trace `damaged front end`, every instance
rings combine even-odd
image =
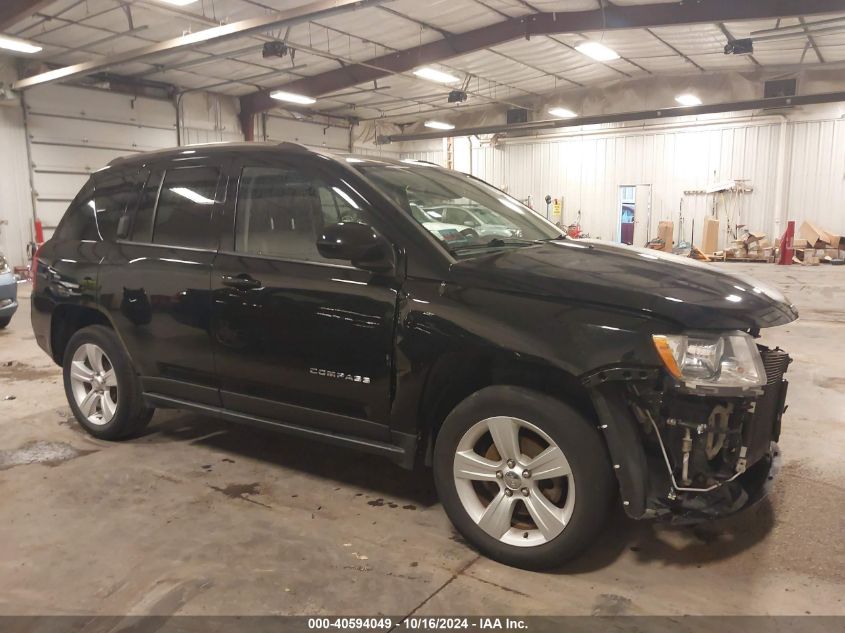
[[[756,367],[757,377],[749,376],[721,385],[717,381],[702,379],[668,362],[667,370],[605,370],[586,378],[585,383],[591,390],[619,483],[624,509],[633,518],[663,517],[676,522],[695,522],[733,513],[750,506],[765,496],[778,467],[779,457],[778,441],[788,382],[782,379],[791,360],[786,352],[754,344],[754,354],[748,354],[747,365]]]

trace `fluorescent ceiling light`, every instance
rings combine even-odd
[[[208,198],[188,188],[182,187],[177,187],[169,189],[174,193],[183,197],[195,203],[206,205],[213,204],[214,200]]]
[[[273,92],[270,94],[271,98],[292,103],[306,105],[314,104],[317,99],[304,95],[279,90]]]
[[[197,2],[197,0],[158,0],[161,2],[172,5],[177,6],[185,6]]]
[[[575,45],[576,50],[589,57],[598,61],[609,61],[619,59],[620,56],[613,50],[599,42],[593,41],[583,41]]]
[[[441,130],[451,130],[455,128],[455,126],[451,124],[443,122],[431,120],[424,123],[425,127]]]
[[[460,81],[460,79],[450,74],[428,67],[423,67],[413,71],[413,74],[421,78],[440,83],[455,83]]]
[[[549,114],[557,117],[564,118],[573,118],[579,116],[574,112],[566,108],[559,107],[555,107],[548,110]]]
[[[0,35],[0,48],[17,52],[31,54],[39,52],[44,49],[40,46],[20,39],[2,35]]]
[[[683,106],[694,106],[701,105],[702,103],[701,99],[695,95],[689,93],[685,93],[675,97],[676,102]]]

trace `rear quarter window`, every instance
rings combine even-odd
[[[115,238],[119,221],[125,214],[135,206],[141,190],[142,183],[137,172],[109,174],[101,178],[95,178],[94,207],[97,229],[100,239],[111,240]]]
[[[99,178],[93,178],[87,182],[68,208],[55,234],[55,239],[70,240],[91,241],[114,240],[120,219],[137,199],[140,191],[140,185],[134,174],[110,174]]]
[[[81,240],[96,241],[100,239],[95,216],[94,188],[93,183],[89,180],[76,196],[65,213],[54,234],[54,239],[63,240]]]

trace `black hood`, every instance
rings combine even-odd
[[[761,328],[785,324],[797,318],[798,312],[780,292],[744,275],[727,272],[694,260],[657,251],[618,245],[603,241],[567,239],[533,246],[519,247],[460,261],[452,266],[455,282],[464,285],[586,302],[651,313],[694,329],[742,329]]]

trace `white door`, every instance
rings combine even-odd
[[[30,166],[35,197],[35,215],[43,222],[45,239],[49,239],[68,205],[92,172],[103,167],[114,158],[139,152],[177,146],[175,107],[172,102],[141,97],[135,97],[98,90],[57,85],[33,88],[25,93],[26,106],[25,115],[30,142]]]
[[[651,212],[651,185],[637,185],[635,195],[634,237],[633,240],[633,245],[637,247],[644,247],[648,241],[652,237],[652,233],[656,233],[656,222],[654,227],[651,226],[652,213]]]

